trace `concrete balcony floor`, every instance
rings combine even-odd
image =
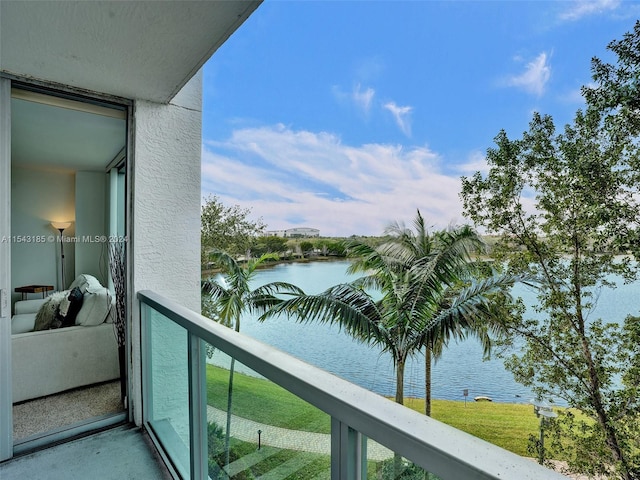
[[[68,480],[98,478],[102,480],[130,479],[143,480],[155,480],[172,479],[146,434],[140,428],[125,425],[15,458],[0,464],[0,480],[24,479],[37,477],[49,480]]]

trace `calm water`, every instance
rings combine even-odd
[[[380,349],[356,342],[336,327],[314,323],[300,324],[286,318],[275,318],[261,324],[255,318],[244,317],[240,329],[245,334],[272,345],[299,358],[382,395],[393,395],[395,391],[395,378],[393,366],[389,354],[381,353]],[[434,366],[432,373],[432,394],[434,398],[463,400],[463,389],[469,389],[469,399],[481,395],[490,396],[494,401],[507,402],[526,402],[533,396],[529,390],[514,381],[499,359],[483,360],[481,345],[475,340],[469,339],[459,343],[451,343]],[[274,281],[287,281],[300,287],[307,293],[319,293],[330,286],[354,279],[346,274],[347,262],[336,261],[281,265],[258,273],[255,280],[255,286]],[[637,285],[625,285],[602,294],[597,309],[591,314],[613,321],[623,320],[627,314],[638,314]],[[420,397],[424,395],[424,357],[420,354],[407,362],[405,373],[405,396]],[[535,298],[532,292],[521,286],[514,292],[523,298],[527,304],[532,304]]]

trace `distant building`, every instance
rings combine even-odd
[[[269,231],[265,232],[265,236],[274,236],[286,238],[302,238],[319,237],[320,231],[314,228],[299,227],[283,230],[279,230]]]

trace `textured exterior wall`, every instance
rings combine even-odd
[[[200,186],[201,164],[201,106],[202,74],[200,71],[168,105],[139,101],[135,103],[134,118],[133,197],[131,217],[132,238],[129,248],[133,272],[132,291],[150,289],[168,297],[195,311],[200,311],[200,209],[201,199]],[[134,406],[134,420],[138,424],[142,421],[140,391],[140,332],[139,303],[135,298],[132,303],[132,331],[133,359],[132,391]],[[186,397],[176,391],[183,401]]]

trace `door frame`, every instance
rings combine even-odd
[[[11,315],[12,311],[11,254],[11,206],[12,190],[11,186],[12,170],[11,126],[12,120],[11,110],[12,88],[32,89],[44,94],[112,108],[121,109],[126,113],[125,152],[130,151],[132,144],[132,131],[133,101],[105,94],[94,93],[90,95],[67,86],[17,77],[0,72],[0,462],[10,459],[16,455],[39,449],[72,437],[116,425],[131,420],[132,414],[130,388],[130,378],[127,387],[126,410],[121,413],[97,418],[70,428],[46,432],[32,440],[16,442],[13,436],[13,417]],[[129,190],[125,187],[126,198],[122,199],[125,205],[129,205]],[[127,351],[130,345],[130,338],[128,333],[127,338]],[[129,175],[131,166],[127,166],[125,175]],[[127,368],[130,360],[127,354]],[[128,269],[127,281],[131,274]],[[128,225],[128,218],[123,221]]]
[[[12,391],[11,314],[11,205],[11,80],[0,77],[0,461],[7,460],[13,456],[13,395]]]

